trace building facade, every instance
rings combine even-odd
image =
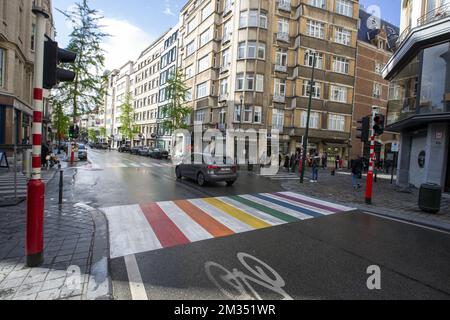
[[[34,35],[36,18],[32,11],[33,1],[18,1],[0,0],[0,144],[21,144],[31,141],[31,128],[33,112],[33,101],[32,97],[34,64],[34,57],[35,39]],[[44,100],[43,127],[43,141],[50,140],[52,136],[51,125],[51,106]],[[54,31],[52,13],[52,0],[43,0],[42,4],[43,8],[51,17],[47,19],[46,34],[49,38],[54,38]]]
[[[401,136],[397,177],[397,183],[401,185],[413,185],[418,187],[423,183],[437,183],[446,191],[450,190],[449,124],[450,118],[450,2],[446,0],[402,0],[401,32],[397,50],[383,71],[384,78],[390,81],[390,92],[388,100],[388,114],[387,121],[389,130],[399,132]]]
[[[369,160],[370,154],[370,142],[363,143],[357,136],[358,121],[372,113],[372,107],[376,107],[380,113],[386,116],[387,110],[387,103],[389,88],[389,82],[382,78],[382,71],[393,53],[399,34],[399,28],[385,21],[381,20],[378,26],[369,28],[371,15],[362,9],[360,11],[360,25],[358,34],[355,81],[355,95],[353,112],[352,131],[351,142],[352,140],[351,159],[361,156]],[[399,142],[399,135],[394,132],[386,132],[381,136],[376,138],[376,148],[377,159],[381,161],[388,160],[390,165],[394,160],[394,155],[392,152],[392,142]]]

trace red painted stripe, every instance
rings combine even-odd
[[[32,161],[32,168],[36,169],[37,168],[41,168],[41,157],[39,156],[33,156]]]
[[[34,96],[33,94],[34,100],[37,100],[42,101],[43,99],[43,89],[39,88],[35,88],[34,91]]]
[[[276,196],[280,197],[296,202],[308,205],[314,207],[322,209],[335,213],[341,212],[343,210],[338,210],[338,209],[327,206],[326,205],[320,204],[310,201],[305,200],[290,196],[280,193],[275,193]]]
[[[36,146],[41,146],[42,142],[42,135],[40,134],[33,134],[33,145]]]
[[[140,206],[144,214],[156,235],[162,246],[163,247],[169,247],[191,243],[189,240],[180,230],[156,203],[151,203],[153,204],[143,205]]]
[[[33,121],[34,123],[38,123],[42,122],[42,112],[38,111],[34,111],[33,114]]]

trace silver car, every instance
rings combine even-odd
[[[192,154],[190,158],[184,157],[180,163],[176,167],[176,175],[177,179],[181,179],[184,177],[190,178],[196,180],[199,185],[203,186],[208,182],[226,182],[227,186],[232,186],[238,178],[237,167],[231,158],[227,157],[212,157],[208,155],[196,154],[198,155]],[[195,163],[196,160],[203,159],[202,163]]]

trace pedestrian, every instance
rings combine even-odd
[[[363,162],[361,156],[356,157],[358,158],[352,160],[351,162],[352,178],[352,185],[355,190],[361,188],[361,182],[363,167]]]
[[[312,180],[309,182],[316,183],[318,180],[318,172],[320,164],[320,158],[317,152],[316,152],[314,156],[313,156],[311,160],[312,160]]]
[[[41,166],[45,168],[47,168],[48,167],[47,156],[49,156],[49,149],[46,143],[42,143],[41,148]]]
[[[322,155],[321,161],[322,159],[322,168],[325,169],[327,168],[327,155],[328,154],[324,153]]]
[[[290,160],[289,155],[286,154],[285,158],[284,167],[286,170],[286,171],[290,172],[289,171]]]
[[[290,159],[290,170],[291,172],[295,172],[296,158],[295,154],[293,153],[292,152]]]
[[[340,160],[340,156],[338,155],[337,154],[335,161],[335,166],[336,172],[339,168]]]

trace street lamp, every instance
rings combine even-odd
[[[303,139],[303,145],[302,160],[301,158],[302,164],[302,168],[300,178],[300,183],[304,183],[305,168],[306,160],[306,155],[308,144],[309,134],[310,116],[311,112],[312,98],[314,86],[314,77],[316,62],[316,52],[314,51],[309,51],[308,54],[313,54],[313,62],[311,78],[310,85],[310,90],[308,108],[307,115],[307,119],[304,138]]]

